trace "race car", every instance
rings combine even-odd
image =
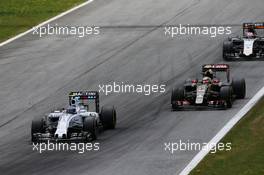
[[[244,58],[253,58],[257,59],[264,58],[264,35],[263,31],[264,27],[264,23],[244,23],[243,26],[243,36],[241,37],[230,37],[226,40],[224,41],[223,46],[223,59],[227,61],[230,61],[235,59]]]
[[[244,78],[230,80],[230,69],[229,65],[225,64],[207,64],[202,66],[202,75],[203,75],[202,79],[194,78],[196,79],[189,79],[185,81],[183,87],[175,88],[172,90],[171,99],[172,110],[179,110],[183,109],[188,106],[197,107],[211,107],[215,108],[224,109],[231,108],[233,103],[234,99],[241,99],[245,98],[246,92],[246,84]]]
[[[69,105],[66,109],[56,110],[52,112],[41,118],[36,118],[32,121],[31,130],[31,134],[32,142],[57,141],[78,141],[84,142],[91,141],[97,139],[98,132],[108,129],[114,129],[116,125],[116,111],[114,107],[102,107],[100,112],[99,105],[99,92],[95,91],[81,91],[79,92],[71,92],[69,95]]]

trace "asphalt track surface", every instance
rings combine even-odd
[[[238,1],[232,0],[165,0],[161,1],[145,0],[98,0],[54,22],[60,25],[79,25],[108,26],[101,29],[100,36],[93,36],[83,39],[77,39],[73,37],[49,36],[40,38],[35,35],[30,34],[0,48],[0,136],[0,172],[5,175],[20,174],[45,174],[70,175],[74,174],[113,175],[145,175],[178,174],[194,156],[198,151],[179,151],[173,154],[164,151],[164,142],[177,142],[179,139],[192,142],[208,142],[239,110],[264,84],[263,61],[230,62],[233,77],[245,77],[247,84],[247,96],[245,100],[236,101],[232,109],[225,111],[218,110],[170,112],[170,90],[175,85],[180,85],[186,78],[195,76],[200,70],[202,63],[222,63],[221,53],[222,43],[225,36],[210,39],[206,36],[180,37],[172,39],[164,36],[164,28],[147,27],[133,28],[138,25],[147,26],[183,24],[240,24],[246,21],[261,21],[264,14],[263,8],[264,0],[242,0]],[[118,111],[118,123],[117,130],[104,132],[97,140],[101,143],[100,152],[88,152],[81,154],[74,152],[46,152],[42,154],[32,151],[30,140],[30,128],[32,117],[39,117],[53,109],[65,106],[67,102],[67,92],[74,90],[84,90],[97,89],[99,84],[106,84],[113,81],[140,84],[158,84],[163,83],[167,85],[167,90],[165,94],[153,94],[149,96],[130,94],[112,94],[108,96],[102,95],[101,100],[102,104],[114,104]],[[233,27],[234,34],[239,34],[241,27]],[[121,28],[117,26],[132,26],[125,28]]]

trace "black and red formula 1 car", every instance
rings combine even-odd
[[[201,106],[218,108],[223,109],[231,108],[233,103],[234,99],[241,99],[245,98],[246,92],[246,84],[244,78],[236,79],[230,79],[230,70],[229,65],[225,64],[207,64],[202,66],[202,75],[203,75],[202,79],[194,78],[196,79],[188,79],[182,87],[174,88],[171,95],[171,100],[172,110],[178,110],[182,109],[187,106]]]

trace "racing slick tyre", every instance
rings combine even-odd
[[[114,107],[104,107],[104,105],[101,109],[100,118],[101,121],[104,129],[115,129],[116,125],[116,111]]]
[[[223,86],[222,88],[221,86],[220,93],[220,98],[226,102],[226,106],[225,104],[224,108],[231,108],[232,106],[232,88],[229,86]]]
[[[183,101],[185,96],[184,95],[184,88],[177,88],[172,90],[171,98],[172,110],[178,110],[179,108],[179,104],[178,106],[177,101]]]
[[[230,61],[231,60],[227,55],[227,53],[231,53],[232,51],[232,42],[228,41],[224,41],[223,46],[223,59],[226,61]]]
[[[245,79],[243,78],[239,79],[233,79],[232,84],[233,90],[235,95],[237,99],[244,99],[246,95],[246,86]]]
[[[92,140],[96,140],[97,138],[98,133],[98,129],[96,121],[96,119],[92,117],[86,117],[84,120],[83,126],[83,130],[90,133],[90,139]],[[89,139],[88,137],[87,140]]]
[[[45,131],[44,125],[44,121],[43,118],[37,118],[33,120],[31,126],[31,138],[32,142],[36,142],[37,141],[37,137],[33,134],[41,133],[44,133]]]

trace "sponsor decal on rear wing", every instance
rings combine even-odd
[[[264,29],[264,23],[263,22],[259,22],[257,23],[243,23],[243,29],[247,29],[251,28],[258,29]]]
[[[209,69],[211,69],[217,71],[225,71],[229,69],[229,65],[225,64],[205,64],[207,65],[203,65],[203,71],[205,71]]]
[[[92,99],[90,100],[94,99],[98,99],[99,97],[99,93],[96,91],[79,91],[75,92],[70,92],[69,97],[80,97],[80,99]]]

